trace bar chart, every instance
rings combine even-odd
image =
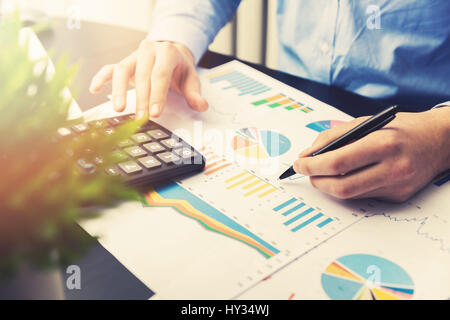
[[[226,188],[228,190],[235,189],[239,189],[244,197],[255,196],[259,198],[263,198],[278,190],[278,189],[266,181],[260,178],[246,170],[245,170],[225,180]]]
[[[209,75],[208,78],[210,83],[221,83],[225,82],[228,84],[222,87],[223,90],[237,89],[239,93],[237,94],[240,96],[248,95],[249,94],[253,95],[257,95],[271,90],[271,88],[243,73],[233,69],[228,69],[223,71]]]
[[[321,229],[331,223],[333,219],[326,216],[321,212],[316,209],[309,206],[305,203],[297,198],[293,197],[273,208],[273,212],[281,214],[281,216],[286,218],[283,223],[283,225],[289,228],[291,232],[296,232],[316,222],[315,227]]]
[[[295,100],[295,99],[288,97],[282,93],[277,93],[279,94],[269,96],[265,98],[252,102],[252,106],[259,106],[264,105],[272,109],[281,107],[287,110],[299,110],[305,113],[309,113],[315,110],[301,102]]]
[[[206,162],[204,169],[204,175],[209,176],[222,170],[232,165],[233,164],[213,151],[207,149],[207,148],[204,147],[200,149],[200,150],[205,158]]]

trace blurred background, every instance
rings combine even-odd
[[[82,27],[82,24],[77,27],[76,17],[85,20],[117,25],[148,32],[154,4],[159,0],[33,0],[0,0],[0,12],[9,12],[19,7],[29,20],[44,20],[53,17],[67,17],[68,21],[72,19],[73,28]],[[271,68],[277,68],[276,17],[276,0],[243,0],[234,18],[219,34],[211,45],[210,50],[226,54],[234,55],[245,60],[266,65]]]

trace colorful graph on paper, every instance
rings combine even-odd
[[[249,158],[255,158],[259,159],[273,157],[277,157],[289,151],[291,144],[290,140],[285,136],[276,132],[268,130],[259,130],[256,128],[243,128],[238,130],[232,141],[232,147],[235,153]]]
[[[343,121],[337,120],[325,120],[323,121],[319,121],[308,124],[306,127],[313,130],[317,132],[322,132],[326,130],[334,128],[347,122]]]
[[[259,198],[263,198],[278,190],[278,189],[269,183],[265,180],[258,177],[246,170],[230,177],[225,180],[225,185],[227,190],[237,189],[241,192],[242,196],[246,197],[255,196]]]
[[[225,83],[227,84],[221,88],[224,90],[236,89],[238,92],[238,96],[248,95],[246,94],[257,95],[268,91],[272,89],[251,77],[239,71],[232,69],[227,69],[227,70],[212,74],[207,77],[211,83]]]
[[[223,157],[219,155],[215,152],[208,149],[204,147],[200,149],[200,150],[205,158],[206,162],[204,169],[204,175],[209,176],[222,170],[232,165],[232,163],[228,161]]]
[[[287,110],[299,110],[305,113],[309,113],[315,110],[308,106],[303,103],[289,97],[282,93],[277,93],[279,94],[269,96],[259,100],[252,102],[252,106],[259,106],[264,105],[272,109],[279,108],[281,107]]]
[[[414,283],[406,271],[396,264],[386,259],[377,256],[365,254],[354,254],[338,258],[327,267],[321,278],[322,287],[331,299],[342,300],[406,300],[411,299],[414,293]]]
[[[145,197],[146,205],[152,207],[170,207],[182,214],[196,220],[209,230],[214,231],[226,236],[242,242],[256,249],[267,258],[273,257],[280,252],[279,250],[230,218],[218,210],[176,183],[172,183],[162,187],[156,188],[148,193]]]
[[[309,226],[315,224],[315,227],[321,229],[329,224],[334,221],[332,218],[328,217],[321,212],[314,208],[309,206],[304,202],[296,198],[291,198],[271,209],[276,213],[280,215],[285,218],[283,224],[286,228],[289,228],[291,232],[296,232]]]

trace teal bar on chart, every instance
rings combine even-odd
[[[299,225],[291,230],[293,232],[295,232],[306,226],[323,216],[323,214],[321,213],[319,213],[308,220]]]
[[[306,205],[303,202],[299,204],[288,210],[281,215],[286,216],[290,214],[291,213],[296,211]]]
[[[296,221],[305,216],[314,210],[313,208],[309,208],[298,215],[289,220],[284,223],[284,225],[288,226],[289,225]]]
[[[290,204],[298,200],[296,198],[292,198],[290,199],[285,202],[274,208],[273,209],[274,211],[278,211],[284,208]]]
[[[327,219],[317,225],[317,227],[321,228],[328,224],[329,223],[333,221],[333,219],[329,218],[328,218]]]

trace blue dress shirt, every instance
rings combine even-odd
[[[450,100],[450,0],[278,0],[277,21],[279,46],[278,69],[305,78],[327,84],[337,86],[364,96],[394,100],[403,103],[431,102]],[[175,41],[184,44],[192,51],[197,62],[220,29],[231,19],[241,0],[160,0],[156,6],[149,39]]]

